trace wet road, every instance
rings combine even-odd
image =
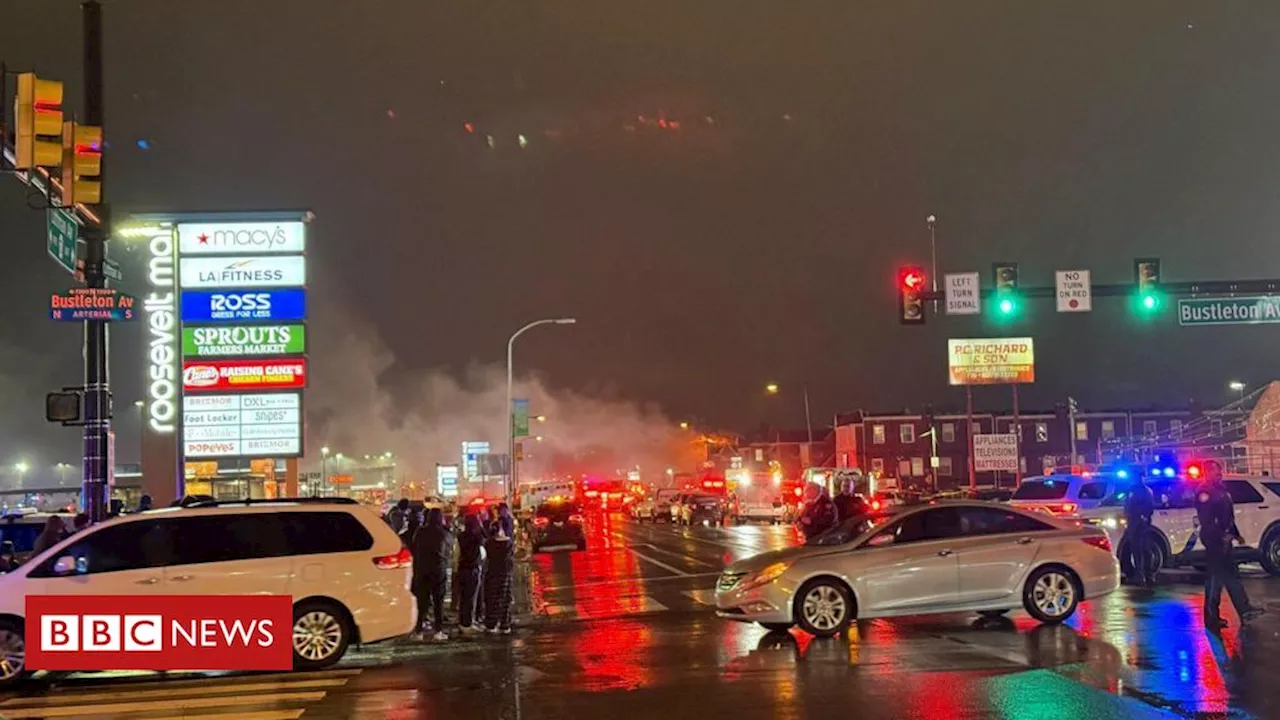
[[[1273,679],[1280,659],[1280,581],[1246,569],[1246,587],[1255,601],[1274,605],[1273,613],[1243,631],[1227,609],[1232,625],[1219,640],[1200,626],[1200,577],[1166,572],[1157,590],[1128,589],[1084,606],[1066,627],[1039,626],[1020,612],[997,624],[961,615],[861,622],[844,638],[814,641],[803,634],[768,634],[762,628],[717,620],[705,604],[719,568],[730,559],[795,542],[791,529],[761,526],[686,529],[633,524],[616,517],[592,520],[589,550],[536,555],[532,582],[538,619],[511,638],[371,647],[352,654],[340,668],[319,673],[109,681],[98,677],[70,678],[40,696],[38,687],[0,701],[2,717],[210,717],[267,720],[273,718],[598,718],[666,716],[672,718],[828,718],[844,712],[859,718],[1001,718],[1011,720],[1062,718],[1280,718],[1280,683]]]

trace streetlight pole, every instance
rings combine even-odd
[[[326,446],[321,447],[322,459],[320,486],[327,485],[328,481],[326,472],[327,458],[330,452],[330,448]],[[318,493],[318,488],[314,483],[312,486],[312,497],[316,497]]]
[[[938,291],[938,274],[936,244],[936,216],[931,214],[927,218],[927,222],[930,235],[931,257],[931,273],[932,291],[936,294]],[[938,302],[935,298],[934,303],[934,312],[938,312]]]
[[[507,362],[506,403],[504,411],[508,444],[508,465],[507,486],[505,494],[508,503],[513,503],[516,478],[515,435],[514,419],[512,410],[513,394],[513,350],[516,339],[525,332],[540,325],[553,324],[568,325],[576,323],[576,318],[566,318],[543,319],[531,322],[522,327],[510,336],[507,345]]]

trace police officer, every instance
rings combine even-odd
[[[1130,580],[1148,587],[1154,586],[1155,572],[1151,565],[1150,531],[1154,506],[1154,496],[1141,476],[1130,490],[1124,506],[1126,525],[1123,541],[1130,558],[1131,574]]]
[[[1248,622],[1263,614],[1263,610],[1252,606],[1239,578],[1233,552],[1233,543],[1242,540],[1235,522],[1232,501],[1223,484],[1221,464],[1209,460],[1205,465],[1205,484],[1196,495],[1196,507],[1200,530],[1200,538],[1205,547],[1207,565],[1204,606],[1204,622],[1207,629],[1216,630],[1226,627],[1227,623],[1221,618],[1219,610],[1222,589],[1226,589],[1233,605],[1243,622]]]

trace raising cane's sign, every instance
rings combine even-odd
[[[238,390],[266,390],[303,388],[306,384],[306,358],[284,360],[185,360],[183,366],[183,385],[186,392]]]

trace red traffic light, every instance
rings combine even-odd
[[[918,291],[922,290],[925,284],[925,277],[923,272],[916,268],[904,268],[901,272],[900,282],[903,288],[908,291]]]

